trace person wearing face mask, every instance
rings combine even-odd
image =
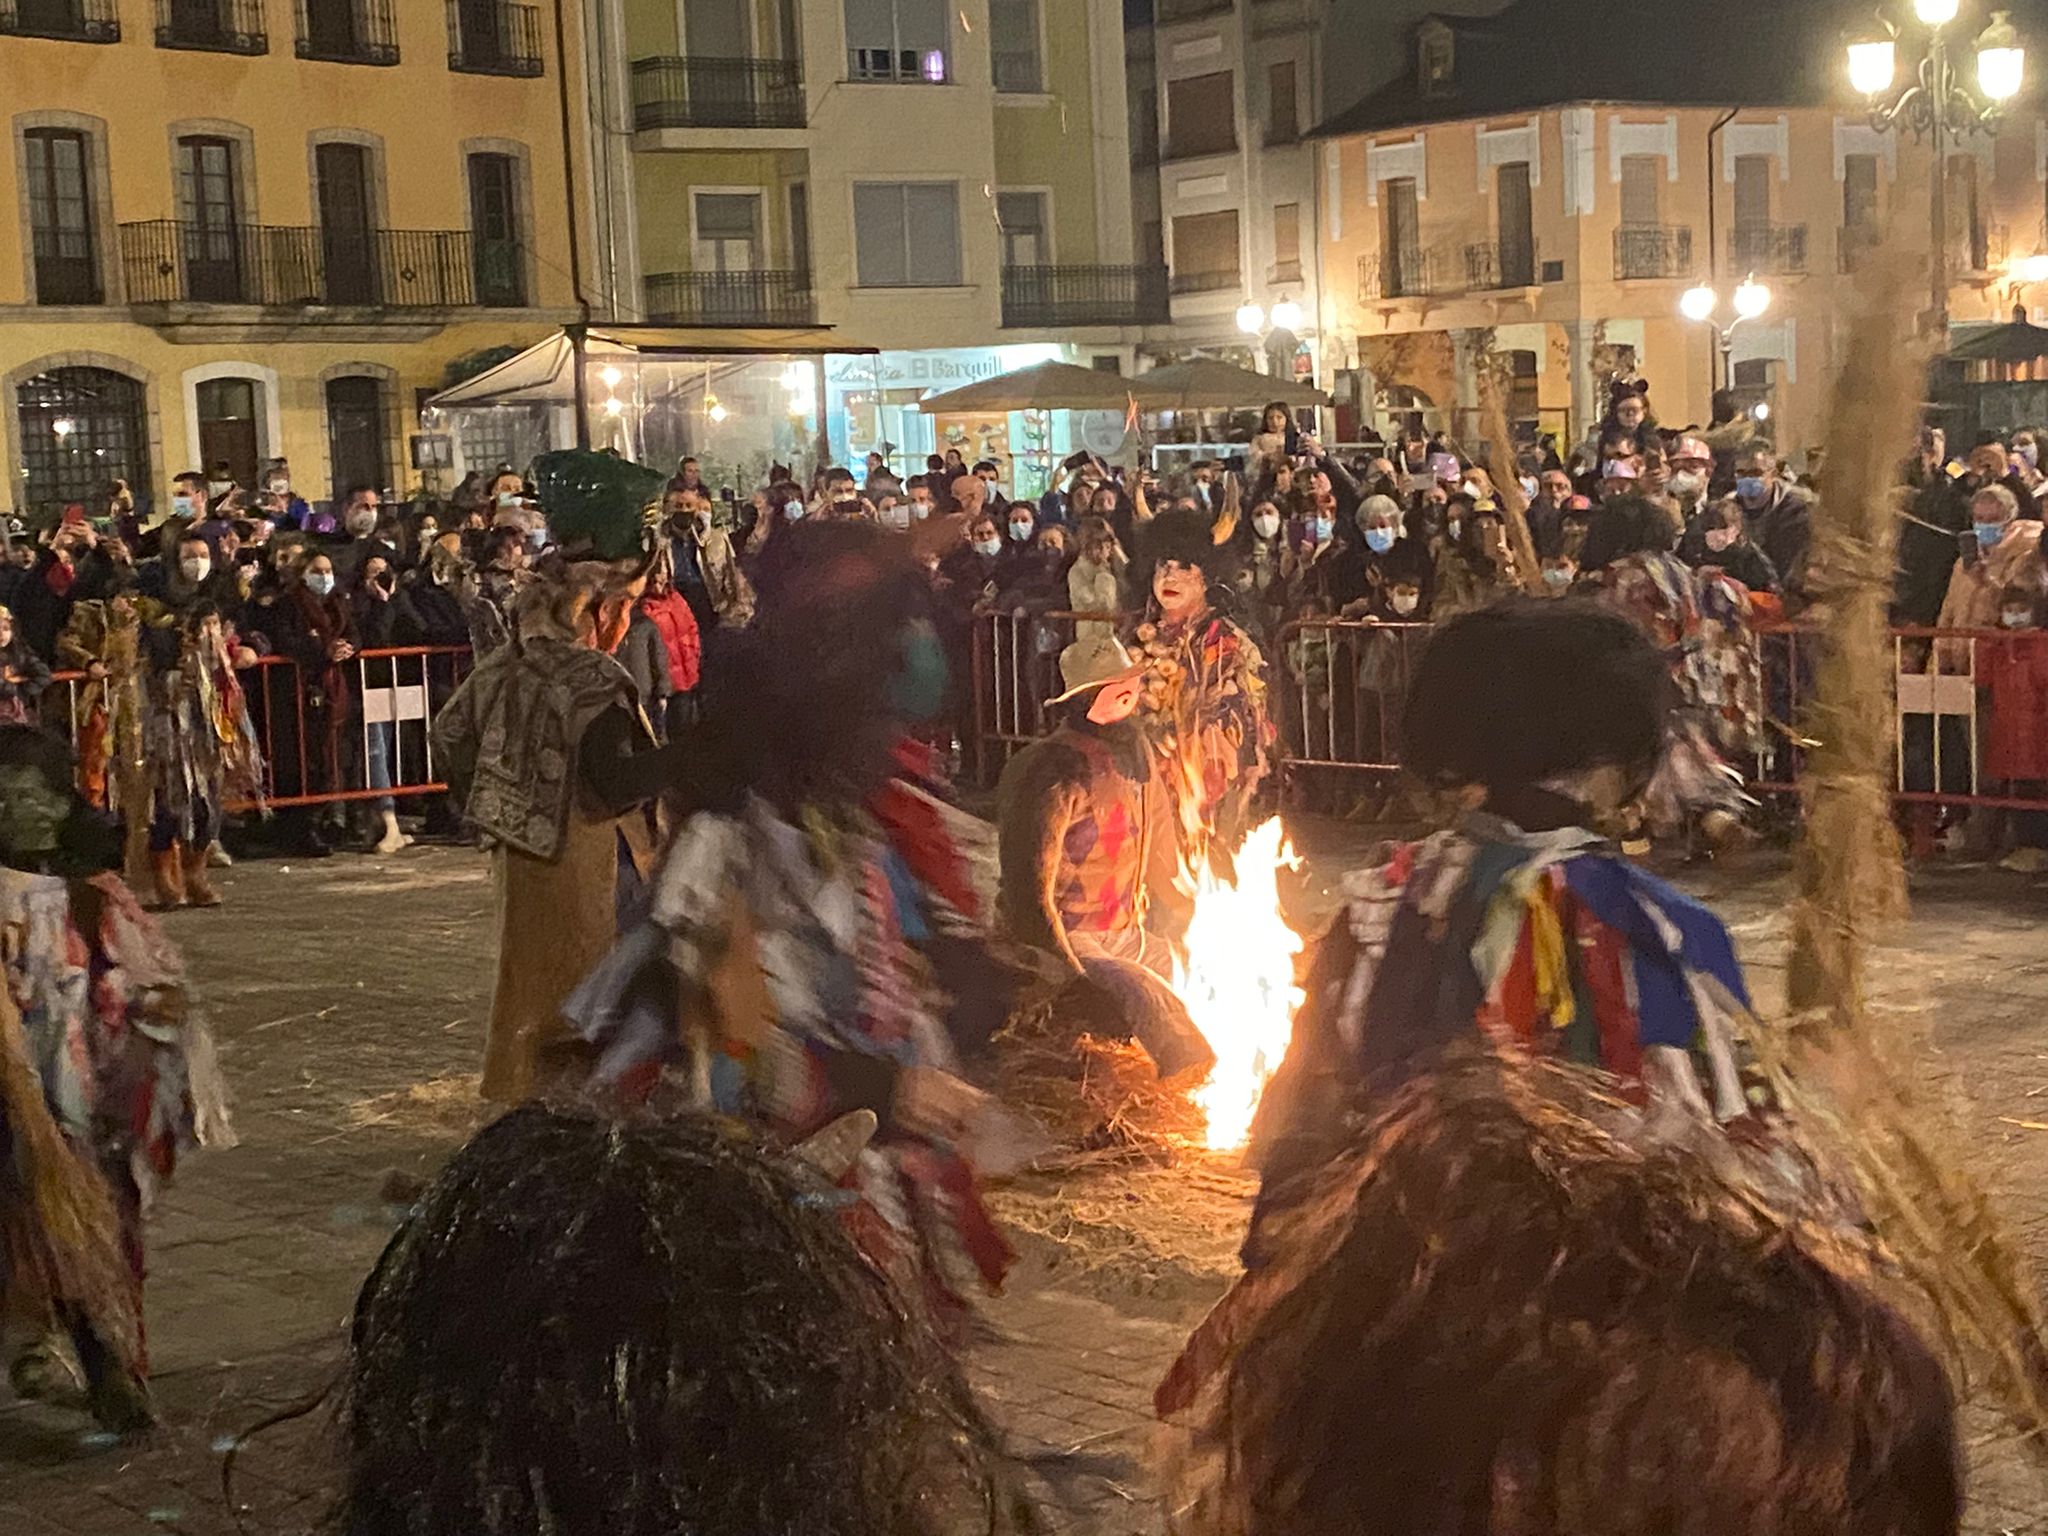
[[[1564,510],[1573,494],[1570,476],[1561,468],[1543,469],[1536,477],[1537,489],[1530,499],[1525,514],[1533,543],[1540,559],[1559,553],[1562,543],[1562,525]]]
[[[363,564],[373,556],[384,558],[395,570],[400,558],[396,545],[381,532],[383,509],[380,493],[372,486],[358,485],[349,490],[343,502],[342,523],[348,542],[332,551],[337,582],[344,592],[352,590]]]
[[[166,909],[186,905],[213,907],[222,901],[207,877],[207,852],[219,835],[228,803],[263,803],[264,769],[257,733],[237,674],[257,665],[254,651],[242,644],[217,609],[201,600],[181,612],[174,627],[147,629],[145,641],[158,654],[149,690],[143,742],[153,779],[149,843],[157,902]]]
[[[1713,466],[1712,451],[1702,439],[1693,435],[1681,436],[1669,452],[1668,459],[1670,469],[1669,492],[1675,498],[1689,523],[1707,502]]]
[[[257,478],[257,489],[266,496],[276,500],[278,521],[284,525],[303,530],[311,510],[310,505],[294,490],[288,462],[282,459],[268,461]]]
[[[217,609],[233,624],[244,605],[238,580],[230,566],[216,562],[211,545],[195,532],[180,538],[174,547],[176,553],[138,567],[141,595],[159,602],[179,615],[202,603]]]
[[[1271,500],[1258,500],[1235,534],[1241,558],[1237,586],[1244,610],[1262,642],[1271,638],[1285,617],[1288,591],[1294,572],[1281,511]]]
[[[1693,569],[1718,568],[1753,593],[1776,594],[1781,590],[1777,575],[1768,558],[1749,537],[1739,508],[1724,500],[1708,506],[1693,519],[1677,548],[1678,557]]]
[[[1516,585],[1505,541],[1504,524],[1498,508],[1491,500],[1476,501],[1460,493],[1447,504],[1446,537],[1435,555],[1431,615],[1438,621],[1485,606]]]
[[[1070,611],[1080,614],[1116,615],[1120,607],[1122,575],[1129,561],[1108,520],[1099,516],[1084,518],[1076,527],[1077,555],[1067,572],[1067,603]],[[1075,642],[1095,647],[1115,637],[1115,621],[1083,620],[1076,622]]]
[[[166,521],[175,522],[187,527],[196,525],[207,516],[210,498],[206,476],[196,471],[187,471],[174,478]]]
[[[1736,485],[1729,499],[1740,511],[1747,535],[1769,560],[1778,577],[1789,610],[1805,602],[1807,566],[1811,543],[1811,495],[1783,480],[1776,451],[1768,441],[1755,438],[1743,446],[1735,456]]]
[[[1946,629],[1994,629],[2001,623],[2003,593],[2012,586],[2041,585],[2042,563],[2040,548],[2043,525],[2038,519],[2023,517],[2017,500],[2005,485],[1993,482],[1976,489],[1970,504],[1972,523],[1969,546],[1957,558],[1936,627]],[[1967,641],[1942,641],[1943,671],[1968,672]]]
[[[296,678],[284,668],[282,681],[266,673],[267,700],[274,729],[288,708],[284,690],[295,681],[300,703],[298,728],[304,733],[301,752],[287,752],[281,739],[274,751],[273,769],[279,799],[335,792],[343,788],[341,737],[355,703],[357,637],[349,599],[340,587],[331,555],[315,548],[288,573],[288,585],[273,611],[271,640],[276,652],[294,663]],[[331,813],[313,816],[312,821],[333,823],[338,819]]]

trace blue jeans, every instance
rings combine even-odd
[[[368,788],[389,791],[393,787],[392,770],[392,757],[395,738],[395,723],[390,721],[368,723],[366,728]],[[368,802],[372,809],[380,813],[395,810],[395,799],[387,794]]]

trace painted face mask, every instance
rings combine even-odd
[[[906,720],[920,722],[935,718],[944,704],[948,678],[947,664],[943,646],[930,622],[918,620],[904,634],[900,665],[887,685],[885,700],[891,710]]]
[[[46,854],[58,848],[62,827],[70,811],[69,797],[49,785],[41,771],[30,764],[0,767],[0,851],[16,857]]]
[[[1366,545],[1375,553],[1385,554],[1393,548],[1396,541],[1395,531],[1391,527],[1383,526],[1372,526],[1363,531]]]

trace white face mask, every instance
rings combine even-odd
[[[910,518],[919,521],[925,520],[929,516],[931,508],[929,503],[912,501],[909,505]]]
[[[496,499],[496,505],[502,509],[513,509],[521,506],[522,498],[521,493],[514,491],[504,491],[497,494]]]
[[[1669,485],[1671,492],[1682,499],[1695,499],[1703,495],[1706,489],[1706,478],[1697,471],[1682,470],[1671,474]]]
[[[181,572],[188,581],[195,583],[202,581],[211,573],[211,560],[203,556],[183,559],[180,564]]]
[[[882,509],[879,513],[879,520],[883,526],[899,530],[908,529],[911,520],[909,507],[902,504],[896,504]]]
[[[213,496],[221,496],[233,489],[233,482],[215,480],[208,483],[209,494]]]
[[[1280,525],[1280,519],[1277,513],[1265,512],[1255,515],[1253,521],[1255,530],[1260,537],[1269,539],[1277,535]]]
[[[1482,488],[1474,480],[1466,479],[1460,487],[1462,494],[1477,500],[1482,498],[1485,494]]]
[[[305,586],[316,595],[324,597],[333,591],[335,579],[332,573],[324,572],[311,572],[305,576]]]
[[[377,524],[377,514],[373,511],[361,511],[349,514],[346,527],[350,533],[358,537],[366,536],[374,532]]]
[[[289,481],[284,479],[273,479],[268,484],[267,489],[271,494],[280,495],[285,495],[289,493]]]

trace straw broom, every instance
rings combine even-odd
[[[1526,516],[1527,502],[1520,485],[1517,462],[1503,397],[1505,369],[1503,361],[1489,346],[1480,353],[1477,370],[1482,425],[1489,449],[1494,496],[1502,510],[1508,539],[1523,589],[1531,595],[1544,595],[1540,564]]]
[[[1976,1180],[1957,1163],[1951,1116],[1928,1086],[1925,1032],[1898,1010],[1873,1010],[1867,996],[1867,954],[1906,906],[1901,848],[1890,817],[1892,652],[1887,630],[1896,530],[1890,497],[1896,446],[1909,440],[1926,352],[1900,333],[1898,317],[1912,312],[1906,272],[1895,266],[1872,274],[1837,377],[1828,432],[1830,481],[1815,518],[1814,568],[1821,660],[1807,734],[1817,738],[1808,769],[1804,836],[1797,854],[1786,1021],[1750,1028],[1751,1044],[1800,1140],[1853,1187],[1880,1246],[1880,1269],[1903,1288],[1899,1298],[1948,1346],[1954,1369],[2007,1417],[2037,1454],[2048,1449],[2048,1334],[2035,1281]]]

